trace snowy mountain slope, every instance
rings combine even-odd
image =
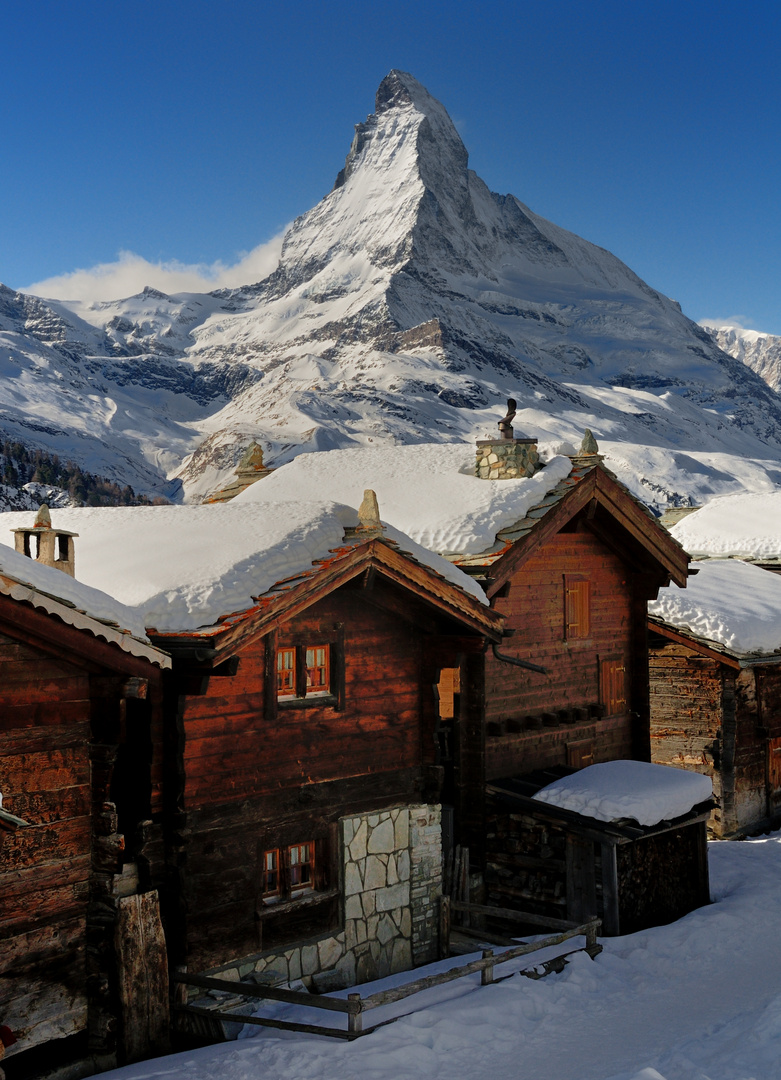
[[[584,426],[594,429],[612,467],[637,494],[656,505],[705,501],[713,492],[772,489],[781,479],[781,403],[762,378],[717,347],[710,336],[609,253],[535,215],[514,197],[493,194],[469,168],[466,150],[445,109],[411,76],[395,70],[379,85],[375,113],[358,126],[344,167],[329,195],[288,228],[277,269],[261,282],[204,296],[165,296],[153,290],[108,305],[44,302],[8,293],[8,303],[38,305],[16,320],[6,347],[25,355],[28,372],[17,399],[12,379],[0,381],[0,431],[13,421],[20,430],[40,408],[50,428],[73,436],[74,454],[87,449],[139,474],[133,485],[143,491],[179,476],[187,499],[198,499],[226,482],[243,447],[254,437],[264,445],[268,464],[281,464],[302,451],[398,443],[469,441],[495,428],[508,395],[518,399],[517,428],[544,438],[579,441]],[[67,399],[67,422],[56,405]]]
[[[725,352],[744,363],[766,381],[771,388],[777,392],[781,389],[781,337],[731,326],[708,327],[716,344]]]

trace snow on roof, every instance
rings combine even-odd
[[[641,761],[620,760],[592,765],[555,782],[535,793],[534,799],[601,821],[619,821],[626,818],[636,820],[640,825],[649,826],[680,817],[712,795],[712,784],[709,777],[690,771]]]
[[[144,625],[136,612],[105,592],[72,578],[61,570],[46,566],[16,551],[4,544],[0,544],[0,574],[47,596],[56,598],[95,619],[114,624],[142,641],[147,641]],[[24,516],[32,526],[33,512],[26,512]],[[21,598],[20,591],[11,589],[8,594]]]
[[[357,506],[364,490],[371,487],[377,494],[381,516],[425,548],[440,553],[478,554],[493,545],[498,532],[518,521],[572,470],[572,460],[560,453],[558,444],[540,444],[541,458],[548,458],[546,466],[530,478],[494,480],[479,479],[475,475],[475,444],[449,444],[435,443],[374,448],[361,448],[301,454],[288,464],[244,490],[233,502],[238,503],[285,501],[293,491],[301,499],[329,499]]]
[[[764,559],[781,558],[781,490],[759,494],[743,493],[716,497],[699,510],[686,516],[671,529],[671,533],[692,556],[734,556],[743,558]]]
[[[771,653],[781,648],[781,577],[751,564],[731,559],[714,559],[692,564],[692,568],[700,572],[688,579],[687,587],[683,590],[674,585],[659,590],[658,600],[648,603],[649,614],[674,627],[687,630],[698,636],[719,644],[738,654]]]
[[[311,569],[313,563],[344,543],[344,527],[358,525],[357,511],[348,505],[305,498],[299,501],[230,503],[189,506],[90,508],[62,508],[53,514],[53,526],[78,532],[75,557],[77,582],[58,571],[38,566],[21,554],[22,564],[14,563],[18,575],[47,571],[46,590],[70,600],[75,588],[78,606],[95,615],[94,605],[105,602],[83,592],[89,586],[115,597],[124,623],[135,632],[149,626],[161,631],[184,631],[214,624],[222,616],[247,609],[279,581]],[[384,534],[402,549],[486,605],[487,597],[475,582],[450,563],[416,544],[390,527]],[[0,530],[32,525],[32,514],[19,512],[0,515]]]

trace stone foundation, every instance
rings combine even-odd
[[[343,929],[282,949],[246,957],[210,971],[235,980],[254,975],[261,981],[286,983],[301,979],[318,991],[325,992],[377,979],[439,958],[438,921],[442,882],[441,814],[439,805],[423,804],[346,817],[340,821],[340,882],[343,900]]]
[[[532,476],[539,469],[539,461],[536,439],[511,439],[505,440],[497,438],[490,440],[481,440],[477,442],[475,475],[483,479],[506,479]]]

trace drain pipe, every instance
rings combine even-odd
[[[528,670],[544,674],[548,674],[547,669],[534,663],[507,655],[499,652],[495,643],[492,643],[493,654],[497,660]]]

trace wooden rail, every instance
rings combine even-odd
[[[352,1040],[400,1018],[396,1017],[367,1028],[363,1028],[363,1013],[389,1005],[424,991],[479,972],[482,986],[495,982],[494,970],[497,966],[560,944],[582,934],[586,939],[585,949],[592,957],[602,950],[597,943],[597,934],[601,924],[597,918],[580,925],[514,911],[452,902],[453,908],[475,914],[501,915],[527,924],[552,926],[562,931],[532,943],[523,943],[497,953],[490,949],[483,950],[481,958],[447,971],[426,976],[401,986],[362,997],[360,993],[350,993],[346,1000],[208,976],[176,973],[171,978],[173,983],[220,991],[243,997],[278,1001],[347,1015],[347,1029],[304,1024],[279,1019],[250,1016],[184,1004],[174,1005],[174,1012],[182,1014],[296,1031]],[[545,967],[555,971],[557,963],[562,964],[571,953],[566,953],[546,962]]]

